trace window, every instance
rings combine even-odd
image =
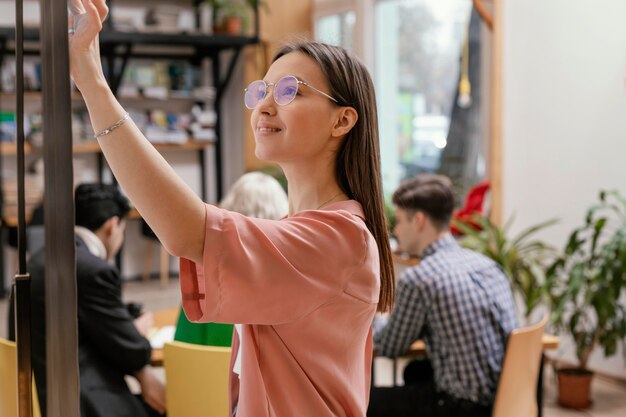
[[[383,184],[386,195],[392,193],[401,181],[422,172],[440,171],[446,145],[459,74],[461,50],[466,39],[471,7],[470,0],[339,0],[333,1],[315,0],[315,39],[345,47],[360,55],[372,73],[377,90],[381,144]]]
[[[446,144],[459,73],[460,54],[466,34],[472,4],[466,0],[388,0],[376,2],[374,15],[375,39],[375,79],[379,105],[383,183],[386,194],[391,193],[402,180],[420,173],[438,171]]]
[[[315,32],[318,34],[318,40],[327,43],[341,46],[351,51],[354,51],[354,42],[353,42],[356,17],[354,11],[348,11],[346,12],[333,14],[320,17],[316,22]]]

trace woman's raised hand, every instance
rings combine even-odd
[[[106,80],[103,73],[100,57],[99,42],[99,33],[102,28],[102,24],[108,13],[108,8],[103,0],[72,0],[70,8],[71,12],[68,21],[68,30],[71,77],[81,91],[96,85],[106,85]]]

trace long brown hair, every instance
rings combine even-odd
[[[380,291],[378,311],[390,311],[395,300],[395,280],[385,216],[381,174],[377,111],[374,86],[368,71],[362,62],[342,48],[316,42],[300,42],[283,46],[273,58],[273,62],[290,52],[301,52],[316,60],[329,83],[330,89],[329,94],[338,100],[338,105],[354,107],[358,114],[358,119],[355,125],[343,140],[338,151],[336,161],[336,175],[339,185],[344,193],[362,205],[367,226],[377,243],[380,261]]]

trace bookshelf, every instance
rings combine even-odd
[[[151,60],[155,61],[180,60],[196,65],[208,60],[208,66],[212,85],[215,90],[214,109],[217,117],[214,127],[216,135],[215,140],[200,141],[190,138],[183,143],[154,144],[155,148],[161,152],[196,152],[201,179],[201,196],[206,202],[207,182],[208,175],[205,163],[205,152],[210,147],[214,153],[214,162],[210,166],[215,182],[216,198],[221,198],[223,191],[223,179],[221,107],[225,91],[231,80],[237,63],[245,47],[259,43],[258,6],[254,1],[253,19],[254,23],[253,33],[240,35],[218,34],[182,33],[163,33],[133,32],[118,30],[108,21],[100,37],[100,47],[103,63],[112,69],[108,75],[108,81],[114,92],[118,93],[125,67],[131,59]],[[143,108],[156,108],[176,102],[184,106],[184,102],[193,103],[194,97],[168,97],[162,100],[139,95],[131,97],[118,97],[124,106],[131,105]],[[24,30],[24,56],[39,56],[41,50],[40,29],[31,27]],[[15,29],[11,27],[0,27],[0,62],[5,62],[14,52]],[[74,143],[71,150],[74,155],[95,155],[98,160],[98,170],[100,174],[104,168],[103,157],[96,142],[88,141]],[[15,108],[16,95],[12,93],[0,93],[0,109],[6,111]],[[25,106],[43,106],[44,101],[41,93],[30,92],[25,94]],[[16,154],[16,145],[12,143],[0,143],[0,159],[13,158]],[[72,93],[71,108],[78,108],[83,105],[80,93]],[[148,3],[134,0],[123,0],[124,5],[131,4],[148,8]],[[27,155],[36,155],[41,151],[28,143],[25,150]],[[10,226],[16,223],[15,219],[4,218],[3,225]],[[108,4],[111,11],[121,3],[116,1]],[[0,282],[0,299],[4,292],[4,282]],[[195,0],[187,3],[196,5],[201,2]]]

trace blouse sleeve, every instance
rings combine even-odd
[[[343,292],[348,284],[349,277],[364,263],[371,237],[362,219],[346,211],[306,211],[279,221],[255,219],[207,205],[206,229],[202,264],[196,264],[182,257],[180,262],[181,284],[184,310],[191,321],[255,324],[276,324],[292,321],[307,314]]]

